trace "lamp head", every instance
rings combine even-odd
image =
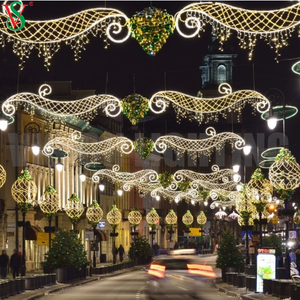
[[[123,190],[119,188],[117,191],[118,195],[121,196],[122,196],[123,192]]]
[[[36,156],[40,153],[40,147],[37,145],[33,145],[31,148],[33,154]]]
[[[243,147],[243,151],[244,155],[249,155],[251,151],[251,147],[252,148],[250,145],[246,145]]]
[[[267,122],[269,129],[273,130],[275,128],[277,124],[277,119],[275,117],[271,117],[269,118],[268,118]]]
[[[103,183],[100,183],[99,185],[99,189],[102,193],[104,191],[105,187]]]
[[[81,175],[80,173],[80,177],[79,175],[81,182],[84,182],[86,179],[86,175],[82,173]]]
[[[1,119],[0,117],[0,130],[5,131],[7,129],[8,125],[8,121],[2,117]]]
[[[61,160],[60,156],[58,159],[58,163],[56,165],[56,169],[59,173],[60,172],[63,170],[63,165],[61,161]]]

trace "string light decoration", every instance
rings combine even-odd
[[[197,189],[216,190],[224,190],[231,191],[236,188],[236,187],[238,183],[233,181],[230,181],[221,183],[211,182],[199,180],[194,180],[196,181],[191,182],[191,188],[194,189],[199,190]]]
[[[207,220],[207,218],[204,212],[202,211],[200,211],[198,216],[197,217],[197,222],[200,226],[201,228],[206,224]]]
[[[230,208],[236,205],[236,202],[233,200],[215,200],[211,203],[210,208],[213,209],[214,209],[218,207],[223,207]]]
[[[136,125],[147,113],[149,109],[149,100],[145,97],[139,94],[131,94],[122,99],[120,103],[121,109],[124,115],[128,118],[132,125]]]
[[[172,34],[175,28],[175,21],[172,15],[168,14],[166,10],[158,9],[154,7],[148,7],[139,12],[135,14],[129,19],[128,24],[131,32],[131,36],[136,39],[142,48],[148,55],[155,56],[161,49],[170,35]]]
[[[194,218],[190,211],[191,210],[187,210],[187,212],[183,215],[182,220],[183,224],[188,228],[193,224]]]
[[[178,217],[177,216],[173,209],[170,209],[169,213],[166,215],[165,220],[165,221],[170,228],[172,229],[173,226],[177,224]]]
[[[0,188],[5,184],[6,180],[6,172],[3,166],[1,164],[0,167]]]
[[[22,170],[20,175],[17,179],[13,184],[11,188],[11,193],[12,197],[16,202],[22,213],[26,213],[32,206],[32,204],[36,199],[37,191],[37,187],[30,174],[28,170]]]
[[[214,201],[218,200],[219,199],[228,199],[231,201],[236,201],[240,195],[238,191],[227,190],[219,189],[214,189],[216,190],[211,190],[209,193],[210,198]]]
[[[128,215],[128,220],[130,224],[133,228],[135,228],[139,225],[142,220],[142,215],[138,209],[137,208],[133,208]]]
[[[40,200],[40,205],[39,203],[40,208],[47,218],[48,220],[52,220],[53,216],[56,214],[59,209],[60,211],[60,200],[56,190],[55,189],[52,185],[48,185],[43,194]]]
[[[177,154],[177,159],[181,158],[185,152],[191,157],[195,164],[198,156],[203,155],[210,156],[214,150],[220,151],[224,146],[226,142],[230,143],[232,147],[241,150],[245,146],[245,142],[243,138],[236,134],[231,132],[225,132],[216,134],[215,128],[209,127],[206,129],[206,133],[209,137],[209,138],[197,140],[183,138],[181,137],[169,135],[160,137],[155,141],[154,146],[155,150],[159,153],[163,153],[169,148],[173,149]]]
[[[275,161],[271,166],[269,170],[269,179],[271,183],[276,190],[282,200],[286,200],[290,199],[291,195],[295,189],[299,187],[300,183],[300,167],[295,158],[288,149],[282,148],[277,156],[276,155]]]
[[[103,216],[103,211],[100,206],[96,200],[93,200],[91,204],[88,208],[86,212],[86,216],[89,222],[93,227],[94,228],[96,228],[97,224],[99,223]]]
[[[115,230],[122,220],[122,215],[118,208],[117,209],[116,205],[112,205],[112,206],[111,210],[107,213],[106,219],[113,229],[114,230]]]
[[[238,113],[238,119],[243,109],[247,102],[252,106],[254,111],[256,110],[261,113],[270,109],[270,101],[264,96],[256,91],[248,90],[244,90],[233,92],[231,86],[226,83],[222,83],[218,89],[219,93],[225,96],[213,98],[201,98],[192,96],[176,91],[161,91],[156,93],[150,98],[149,105],[151,111],[157,114],[163,113],[170,104],[171,102],[176,114],[177,122],[180,123],[181,119],[187,119],[190,121],[195,120],[200,123],[207,123],[211,121],[218,121],[220,115],[226,119],[228,114],[233,111]]]
[[[219,210],[217,213],[215,213],[216,218],[220,220],[225,219],[223,218],[227,216],[227,213],[224,211],[220,209]]]
[[[60,48],[62,43],[69,45],[74,52],[74,57],[75,61],[79,60],[81,51],[85,49],[85,45],[89,43],[89,35],[96,37],[104,37],[105,49],[109,44],[108,40],[117,43],[121,43],[129,39],[130,33],[129,29],[126,35],[119,39],[116,36],[122,32],[122,29],[126,28],[128,17],[122,12],[118,10],[110,8],[95,8],[85,10],[65,17],[56,19],[35,21],[26,19],[25,26],[20,30],[13,31],[9,30],[6,24],[8,17],[5,13],[0,13],[0,40],[3,47],[6,42],[13,42],[13,50],[19,57],[21,61],[20,66],[22,69],[25,61],[34,49],[38,50],[39,57],[43,57],[45,67],[49,69],[52,57]]]
[[[262,39],[266,41],[269,46],[275,50],[276,56],[276,60],[279,55],[279,50],[284,46],[288,45],[288,39],[299,26],[300,20],[300,3],[282,9],[266,11],[250,10],[235,7],[224,3],[208,2],[192,3],[185,7],[175,15],[176,28],[180,35],[186,38],[191,38],[200,34],[200,31],[204,31],[206,23],[212,24],[212,34],[217,37],[221,44],[221,49],[224,42],[228,40],[232,32],[235,31],[240,42],[239,44],[242,49],[248,48],[249,52],[249,58],[251,61],[257,39]],[[192,33],[186,34],[181,31],[180,27],[180,23],[184,23],[187,28],[193,30]]]
[[[65,211],[68,216],[73,224],[77,224],[78,221],[84,211],[84,207],[82,203],[75,192],[74,192],[68,200],[65,209]]]
[[[293,219],[294,224],[299,225],[300,223],[300,215],[298,211],[294,214]]]
[[[102,155],[106,156],[110,155],[113,151],[117,151],[123,154],[130,154],[133,150],[133,144],[131,140],[125,137],[117,136],[119,137],[114,137],[98,142],[88,143],[80,141],[81,137],[81,132],[75,131],[69,136],[57,136],[50,140],[46,143],[43,149],[43,153],[48,156],[52,155],[55,149],[59,149],[67,152],[72,151],[78,154],[85,155]]]
[[[147,159],[152,152],[154,148],[154,142],[152,139],[144,137],[145,138],[140,138],[136,139],[133,143],[134,150],[143,160]]]
[[[252,192],[254,200],[257,200],[257,198],[262,201],[267,201],[272,198],[273,191],[273,187],[269,180],[265,178],[260,168],[257,168],[252,175],[250,180],[247,185],[248,185],[248,189]]]
[[[94,95],[82,99],[69,101],[53,100],[46,98],[47,95],[51,94],[52,88],[47,84],[41,85],[37,94],[27,92],[23,93],[18,93],[10,97],[3,102],[2,109],[3,113],[7,116],[11,116],[15,114],[16,109],[21,105],[24,110],[33,117],[34,114],[38,112],[45,119],[53,121],[53,120],[64,121],[80,118],[88,122],[92,120],[97,115],[97,111],[101,109],[107,116],[114,117],[118,116],[121,112],[120,104],[120,100],[114,96],[105,94],[101,95]]]
[[[155,229],[155,227],[158,223],[159,225],[159,216],[154,208],[150,208],[152,209],[147,213],[146,218],[147,223],[149,224],[152,229]]]

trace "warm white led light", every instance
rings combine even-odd
[[[8,121],[6,119],[2,118],[0,120],[0,130],[5,131],[7,129],[8,125]]]
[[[273,128],[274,130],[277,124],[277,119],[274,117],[272,117],[268,119],[267,122],[269,129],[273,130]]]
[[[40,152],[40,147],[37,145],[35,145],[31,147],[32,153],[37,156]]]
[[[240,166],[241,165],[233,165],[233,167],[232,167],[234,172],[237,173],[239,172]]]
[[[249,145],[245,145],[243,148],[243,152],[245,155],[249,155],[251,151],[252,147]]]

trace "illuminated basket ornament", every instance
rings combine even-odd
[[[222,48],[223,43],[227,41],[231,35],[232,31],[235,31],[240,42],[239,44],[242,49],[249,48],[249,59],[252,59],[253,52],[256,44],[257,39],[261,39],[267,42],[271,48],[275,49],[277,57],[279,54],[279,50],[284,46],[288,45],[287,41],[291,34],[299,28],[300,18],[300,3],[282,9],[266,11],[268,10],[249,10],[232,6],[224,3],[208,2],[202,2],[198,3],[193,3],[185,7],[175,15],[176,28],[180,35],[186,38],[191,38],[196,36],[200,36],[200,31],[204,31],[206,23],[211,24],[213,35],[218,38]],[[183,33],[180,28],[180,23],[184,23],[187,28],[193,31],[188,34]]]
[[[294,224],[299,225],[300,223],[300,213],[298,212],[296,212],[293,217],[293,220]]]
[[[59,196],[57,193],[57,192],[52,185],[49,185],[45,190],[40,200],[40,208],[45,215],[48,219],[48,220],[52,220],[53,217],[57,212],[60,208],[59,201]]]
[[[107,213],[106,219],[113,229],[114,230],[115,230],[122,220],[122,215],[118,208],[117,209],[116,205],[112,205],[112,206],[111,210]]]
[[[137,208],[133,208],[128,215],[128,220],[130,224],[133,228],[135,228],[139,225],[142,220],[142,215],[138,209]]]
[[[152,229],[155,229],[155,227],[158,223],[159,225],[159,216],[155,209],[153,208],[151,208],[151,210],[149,212],[146,216],[146,220],[148,224],[149,224]]]
[[[101,208],[96,200],[93,200],[91,204],[88,208],[86,212],[86,216],[90,224],[91,224],[95,229],[98,223],[99,223],[103,216],[103,212]]]
[[[13,184],[11,188],[11,192],[13,199],[17,202],[18,206],[22,212],[23,213],[27,213],[28,209],[32,207],[32,203],[36,200],[37,191],[37,187],[27,169],[23,171],[21,171],[21,175],[18,178]]]
[[[44,84],[39,87],[38,94],[30,93],[29,92],[19,93],[12,96],[5,100],[2,106],[2,110],[5,115],[10,116],[14,115],[17,108],[20,106],[32,116],[36,113],[38,113],[44,118],[48,120],[69,121],[72,119],[77,120],[80,118],[88,122],[92,120],[101,108],[107,116],[114,117],[118,116],[121,112],[120,106],[120,100],[114,96],[106,94],[90,96],[82,99],[68,101],[56,100],[52,100],[45,97],[51,94],[52,90],[51,86]]]
[[[133,143],[134,150],[143,160],[147,159],[152,152],[154,148],[154,142],[152,139],[144,137],[145,138],[140,138],[136,139]]]
[[[169,213],[166,215],[165,220],[165,221],[170,228],[174,227],[172,226],[176,224],[177,224],[178,217],[177,216],[173,209],[170,209]]]
[[[128,39],[130,35],[130,31],[126,27],[128,17],[121,11],[111,8],[94,8],[92,9],[87,9],[77,13],[61,18],[49,20],[26,20],[21,30],[12,31],[7,26],[7,21],[8,17],[4,9],[0,16],[0,24],[1,42],[3,45],[7,41],[13,42],[13,47],[14,51],[20,58],[21,62],[20,66],[22,67],[25,61],[29,56],[32,50],[37,49],[39,57],[43,57],[45,67],[49,68],[52,56],[60,49],[61,44],[66,44],[70,46],[74,53],[74,59],[79,60],[81,51],[85,50],[85,45],[89,43],[89,35],[96,37],[104,37],[105,49],[109,45],[108,40],[117,43],[121,43]],[[123,38],[118,39],[117,35],[121,33],[122,29],[128,31]]]
[[[188,228],[191,226],[194,220],[194,218],[190,211],[191,210],[187,210],[187,212],[183,215],[182,220],[183,224]]]
[[[292,156],[289,150],[285,148],[282,148],[277,156],[276,155],[275,161],[271,166],[269,170],[269,178],[271,183],[276,190],[282,200],[289,200],[294,190],[299,187],[300,183],[300,167],[296,160],[294,156]]]
[[[136,39],[142,48],[148,55],[155,56],[160,50],[166,42],[168,38],[173,32],[175,28],[175,21],[173,16],[167,13],[167,11],[165,10],[158,9],[154,7],[148,7],[139,12],[138,12],[131,17],[128,22],[131,32],[131,36]]]
[[[6,181],[6,172],[3,166],[1,164],[0,167],[0,188],[3,186]]]
[[[207,220],[207,218],[204,212],[202,211],[200,211],[198,216],[197,217],[197,222],[200,226],[201,227],[202,227],[206,224]]]
[[[147,113],[149,109],[149,100],[141,95],[137,94],[131,94],[122,99],[120,103],[121,109],[124,115],[128,118],[132,125],[136,125],[140,120],[144,118],[144,117]]]
[[[210,137],[203,139],[188,139],[176,136],[169,135],[160,137],[155,141],[154,145],[156,152],[163,153],[169,148],[173,149],[177,154],[177,159],[180,159],[186,152],[191,158],[195,164],[197,159],[200,155],[210,156],[215,150],[220,151],[224,146],[228,142],[234,148],[241,150],[245,146],[245,142],[243,138],[236,134],[231,132],[225,132],[217,134],[214,128],[208,127],[206,130],[206,134]]]
[[[72,223],[72,224],[76,224],[83,213],[84,211],[84,207],[82,203],[75,192],[74,192],[68,200],[65,209],[66,213],[70,219]]]

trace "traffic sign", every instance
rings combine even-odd
[[[242,240],[245,241],[246,241],[246,231],[242,231]],[[252,231],[248,231],[248,240],[252,240]]]
[[[37,240],[36,245],[43,246],[49,246],[49,233],[41,232],[37,232]],[[51,233],[51,239],[53,239],[55,235],[54,233]]]
[[[189,236],[201,236],[201,233],[199,228],[189,228]]]

